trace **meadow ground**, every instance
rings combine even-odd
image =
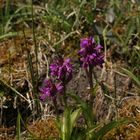
[[[140,1],[134,0],[120,2],[119,0],[106,0],[103,2],[100,0],[69,0],[52,1],[48,0],[40,1],[16,1],[4,0],[0,2],[0,140],[20,139],[75,140],[95,140],[99,139],[108,140],[140,140],[140,134],[140,66],[140,38]],[[45,91],[45,99],[52,90],[54,94],[48,96],[45,102],[40,100],[42,84],[44,79],[53,79],[52,88],[48,83],[43,91],[43,96]],[[84,47],[91,47],[90,43],[95,47],[90,37],[93,37],[96,43],[101,45],[103,48],[89,51]],[[58,62],[55,66],[57,70],[52,77],[51,73],[54,69],[49,67],[56,60],[61,59],[65,58],[63,63]],[[96,56],[91,62],[89,56],[93,51]],[[63,72],[55,79],[54,75],[58,76],[57,71]],[[71,62],[65,62],[66,58],[71,58]],[[55,93],[60,91],[61,87],[63,90],[63,94]],[[63,86],[59,86],[59,90],[57,86],[59,81]],[[103,64],[101,61],[100,55],[103,55]],[[71,77],[71,71],[73,76]]]

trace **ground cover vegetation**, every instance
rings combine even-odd
[[[24,0],[0,0],[0,140],[12,140],[14,139],[21,140],[25,139],[36,140],[140,140],[140,37],[140,4],[139,0],[82,0]]]

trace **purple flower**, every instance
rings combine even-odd
[[[55,59],[54,64],[53,62],[50,66],[51,76],[56,77],[56,79],[57,79],[66,84],[67,83],[72,79],[72,67],[71,60],[69,58],[64,60],[62,59],[64,58],[58,58],[60,59]]]
[[[92,46],[95,42],[93,37],[88,37],[90,38],[85,38],[81,39],[80,43],[80,47],[83,48],[90,46]]]
[[[103,48],[100,44],[96,45],[93,37],[88,37],[90,38],[85,38],[81,39],[80,44],[80,49],[78,53],[81,57],[81,59],[80,59],[82,62],[84,68],[88,67],[89,66],[97,66],[97,65],[101,67],[102,67],[102,65],[104,62],[104,55],[102,53],[101,49]]]
[[[62,93],[63,92],[63,88],[64,88],[62,84],[63,83],[54,84],[51,79],[46,79],[48,80],[44,80],[43,85],[40,89],[41,94],[40,98],[42,101],[46,101],[44,100],[48,97],[52,97],[56,96],[57,93]]]

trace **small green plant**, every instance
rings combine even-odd
[[[105,135],[111,130],[124,124],[134,123],[135,120],[131,118],[121,118],[117,120],[110,121],[110,122],[106,124],[101,124],[103,123],[98,124],[95,119],[95,117],[93,113],[93,109],[86,103],[76,95],[74,94],[69,94],[71,97],[75,99],[78,104],[79,105],[76,105],[80,107],[82,111],[83,117],[85,120],[85,124],[86,124],[84,128],[82,129],[83,137],[84,137],[88,140],[102,140],[103,136]]]
[[[120,126],[124,124],[127,124],[134,123],[134,119],[130,118],[122,118],[124,119],[120,119],[112,121],[111,122],[106,124],[102,127],[97,127],[97,129],[94,125],[94,127],[89,129],[87,132],[88,136],[90,133],[91,135],[92,136],[90,140],[102,140],[105,135],[106,134],[111,130]]]
[[[64,112],[62,117],[61,117],[57,120],[57,124],[60,132],[60,139],[63,140],[72,140],[72,139],[74,140],[74,138],[78,138],[79,136],[79,135],[77,132],[76,134],[74,133],[76,126],[77,121],[81,113],[81,109],[80,108],[73,111],[71,110],[73,109],[67,108],[66,108]],[[76,135],[73,135],[74,134]]]

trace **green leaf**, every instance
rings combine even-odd
[[[57,120],[58,128],[59,126],[60,133],[62,140],[71,140],[73,130],[75,126],[77,120],[81,112],[81,109],[80,108],[72,112],[72,110],[68,108],[67,108],[64,113],[62,120],[61,119]]]
[[[75,125],[76,122],[81,112],[81,109],[80,108],[76,110],[71,114],[71,131]]]
[[[85,133],[86,135],[85,131],[86,133],[86,128],[82,127],[83,128],[75,127],[73,130],[73,131],[72,135],[71,140],[86,140],[86,136]]]
[[[88,127],[92,126],[94,123],[94,115],[92,109],[88,104],[81,100],[81,99],[78,95],[70,93],[69,95],[74,99],[75,99],[77,103],[78,103],[82,110],[82,112],[84,116]]]
[[[94,125],[87,129],[86,134],[87,135],[91,134],[94,135],[95,134],[95,130],[100,127],[101,127],[101,124],[97,124],[99,125]]]
[[[11,32],[7,33],[3,35],[0,36],[0,40],[4,39],[5,38],[17,36],[19,34],[16,32]]]
[[[95,8],[96,10],[97,0],[94,0],[93,3],[94,7],[93,5],[94,10]]]
[[[139,88],[140,88],[140,79],[137,77],[130,71],[124,68],[121,69],[128,75],[128,76],[134,80]]]
[[[128,124],[134,122],[134,119],[130,118],[125,118],[121,119],[112,121],[104,126],[98,131],[94,134],[94,139],[97,140],[102,140],[103,136],[108,132],[114,128],[115,128],[124,124]]]
[[[66,109],[64,113],[63,119],[62,122],[62,130],[61,128],[62,134],[62,140],[69,140],[70,138],[70,128],[71,128],[70,124],[71,126],[70,121],[70,110],[68,109]]]
[[[0,97],[3,97],[4,95],[4,91],[0,91]]]
[[[127,28],[126,37],[124,42],[125,46],[129,41],[129,40],[133,33],[136,27],[135,28],[135,24],[136,20],[135,22],[134,18],[131,18],[130,22],[128,24]]]
[[[17,119],[16,132],[16,139],[19,140],[20,140],[21,127],[21,116],[19,111],[18,114]]]

